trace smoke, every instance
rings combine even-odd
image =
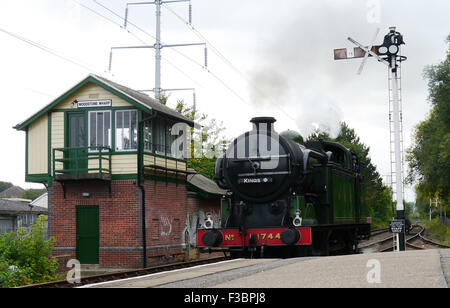
[[[324,131],[334,138],[338,135],[343,116],[342,107],[350,102],[340,101],[333,92],[340,91],[348,91],[348,86],[342,82],[342,75],[356,75],[356,66],[349,65],[344,67],[335,63],[333,56],[333,48],[346,47],[346,38],[360,28],[362,23],[367,24],[366,16],[368,11],[364,2],[358,5],[351,1],[345,1],[337,3],[333,1],[318,2],[314,1],[304,5],[299,4],[291,8],[296,11],[291,20],[283,20],[279,27],[274,26],[270,36],[258,51],[261,65],[256,67],[250,72],[251,80],[249,86],[250,98],[255,106],[270,107],[275,112],[281,108],[295,120],[297,127],[290,128],[299,130],[303,137],[307,137],[315,130]],[[359,18],[348,18],[350,8],[354,14],[357,10]]]
[[[298,129],[299,129],[302,136],[306,139],[309,135],[315,131],[325,132],[332,138],[336,138],[340,131],[340,124],[342,120],[342,112],[338,104],[334,100],[327,96],[322,94],[319,94],[309,99],[307,103],[301,104],[303,108],[299,108],[296,117]]]
[[[251,102],[258,107],[267,107],[271,104],[284,104],[289,94],[289,86],[287,78],[278,71],[273,68],[260,68],[249,73],[250,79],[249,89]]]

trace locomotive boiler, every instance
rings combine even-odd
[[[310,141],[302,145],[276,133],[274,127],[275,119],[271,117],[252,118],[253,129],[243,134],[234,140],[222,157],[216,160],[215,180],[217,184],[228,192],[221,200],[221,221],[207,220],[204,226],[197,231],[197,245],[200,250],[206,252],[224,251],[230,253],[232,257],[280,257],[314,255],[324,255],[356,252],[359,239],[368,237],[370,233],[370,219],[366,214],[362,177],[354,171],[353,160],[358,159],[355,154],[341,144],[324,141]]]

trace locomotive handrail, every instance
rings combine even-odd
[[[280,155],[262,156],[253,156],[242,158],[238,158],[232,159],[232,162],[248,162],[249,160],[254,161],[263,161],[270,160],[274,158],[289,158],[290,156],[290,154],[284,154]]]
[[[276,175],[291,174],[291,172],[289,171],[276,171],[272,172],[262,172],[250,173],[246,173],[238,174],[239,177],[250,176],[270,175]]]

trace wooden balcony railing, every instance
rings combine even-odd
[[[93,178],[106,179],[111,179],[111,148],[102,146],[92,146],[90,147],[77,147],[57,148],[53,149],[53,161],[53,175],[56,180],[72,180]]]

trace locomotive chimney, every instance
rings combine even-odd
[[[265,130],[273,132],[274,130],[274,124],[276,121],[276,119],[272,117],[254,117],[256,118],[252,118],[250,122],[253,123],[253,130],[256,131],[265,131]]]

